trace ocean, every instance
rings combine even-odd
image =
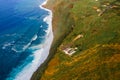
[[[30,80],[30,79],[32,75],[45,60],[47,57],[48,56],[50,47],[53,39],[52,26],[52,12],[49,10],[42,7],[41,5],[46,3],[46,1],[44,0],[0,0],[0,80]]]

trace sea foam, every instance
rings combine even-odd
[[[30,79],[35,71],[36,71],[41,64],[45,61],[48,56],[51,44],[52,44],[53,39],[52,24],[52,14],[51,10],[49,10],[45,8],[42,7],[43,4],[44,6],[47,2],[46,0],[41,6],[40,4],[40,8],[41,8],[49,12],[49,15],[44,18],[44,21],[48,24],[48,28],[46,32],[47,32],[44,43],[39,45],[35,47],[34,46],[30,48],[34,50],[34,49],[38,49],[32,52],[35,53],[31,55],[27,58],[33,57],[33,59],[31,63],[27,64],[28,65],[24,67],[24,66],[26,63],[25,61],[24,64],[23,64],[16,69],[12,69],[14,70],[12,71],[10,77],[6,79],[9,80],[30,80]],[[36,36],[32,39],[35,40],[37,37]],[[25,68],[22,68],[23,67]],[[19,71],[20,70],[22,71]],[[12,74],[13,73],[15,74]],[[13,77],[14,76],[16,77]]]
[[[30,42],[25,45],[22,45],[18,44],[12,47],[12,50],[18,53],[21,52],[25,51],[31,44],[31,43],[37,39],[37,35],[38,34],[34,35],[32,39],[31,38]],[[18,49],[20,46],[20,50]],[[22,46],[22,47],[21,48],[21,46]]]

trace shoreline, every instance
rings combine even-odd
[[[48,13],[49,15],[44,18],[43,20],[48,24],[48,28],[46,32],[48,33],[46,34],[46,39],[45,39],[44,47],[47,48],[47,50],[46,49],[44,49],[44,54],[43,55],[46,54],[47,51],[47,56],[42,56],[41,58],[43,58],[44,57],[44,60],[40,61],[41,62],[36,70],[36,71],[35,70],[31,77],[30,80],[33,78],[33,75],[35,75],[35,74],[38,71],[38,69],[40,69],[40,67],[38,67],[45,63],[44,62],[46,61],[47,57],[49,56],[50,50],[53,41],[53,38],[54,36],[53,36],[53,31],[52,31],[53,29],[52,29],[52,17],[54,17],[52,16],[52,11],[44,7],[42,7],[47,4],[47,2],[48,0],[46,0],[41,5],[39,5],[40,8],[45,10],[48,11]],[[40,53],[36,51],[36,53]],[[49,43],[47,44],[47,42]],[[50,35],[52,35],[50,36]],[[49,46],[48,45],[49,44]],[[51,37],[51,38],[50,38]],[[50,38],[50,39],[49,38]]]
[[[40,55],[40,57],[38,65],[36,69],[32,74],[29,80],[31,79],[32,75],[36,72],[40,65],[41,66],[47,58],[49,54],[50,48],[52,44],[53,38],[52,24],[52,11],[48,9],[43,7],[45,4],[46,6],[46,4],[48,0],[46,0],[41,4],[39,6],[40,8],[46,11],[48,11],[48,15],[43,19],[45,23],[46,22],[48,25],[48,29],[46,31],[46,37],[44,43],[41,45],[43,45],[41,49],[34,52],[36,54]],[[46,45],[47,45],[47,46],[46,47]],[[34,60],[34,62],[35,62],[35,61]]]
[[[66,28],[62,28],[65,26],[62,27],[61,25],[61,27],[54,25],[55,21],[54,17],[55,19],[55,15],[53,15],[52,19],[52,29],[54,37],[52,42],[48,56],[45,61],[44,61],[34,73],[31,78],[31,80],[40,80],[42,75],[47,67],[49,62],[50,62],[50,61],[54,56],[57,50],[57,49],[61,44],[67,35],[71,32],[72,28],[67,29],[67,26]],[[39,6],[42,7],[42,8],[52,12],[52,14],[54,14],[54,9],[50,8],[52,6],[48,6],[46,5],[50,3],[48,3],[49,1],[50,0],[46,0],[46,2],[44,2],[44,5]],[[61,29],[63,32],[60,32]]]

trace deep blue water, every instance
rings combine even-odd
[[[48,12],[40,8],[39,5],[45,0],[0,0],[0,80],[4,80],[9,77],[10,77],[11,71],[22,64],[24,61],[25,59],[27,62],[24,66],[25,66],[29,63],[35,58],[31,56],[29,59],[28,56],[32,55],[30,54],[34,54],[29,48],[36,45],[41,44],[44,39],[45,34],[46,34],[45,30],[48,28],[48,24],[47,23],[43,21],[43,17],[44,19],[48,14]],[[36,36],[38,37],[36,39],[32,39]]]

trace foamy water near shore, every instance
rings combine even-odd
[[[49,52],[53,39],[52,24],[52,11],[42,7],[44,5],[47,3],[47,0],[43,3],[43,4],[39,6],[41,8],[49,12],[49,15],[44,18],[44,21],[48,24],[48,28],[46,32],[47,32],[45,37],[45,41],[41,44],[36,46],[31,47],[30,49],[35,51],[32,52],[35,54],[30,55],[26,60],[31,57],[34,57],[33,61],[30,63],[24,62],[24,64],[20,66],[16,69],[14,69],[12,73],[10,74],[12,74],[11,77],[10,77],[6,80],[30,80],[30,79],[35,71],[36,71],[41,64],[45,61],[48,56]],[[27,66],[24,65],[28,64],[27,65]],[[13,77],[14,76],[16,77]]]

